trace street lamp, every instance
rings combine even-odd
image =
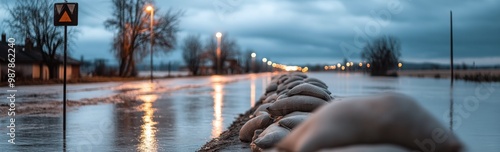
[[[266,69],[266,65],[265,65],[267,61],[267,58],[263,58],[262,60],[263,64],[263,67],[261,67],[265,70],[263,70],[265,73]]]
[[[252,61],[252,74],[255,70],[255,61],[256,53],[252,52],[254,53],[251,53]]]
[[[216,34],[217,42],[217,59],[216,63],[217,69],[216,73],[219,74],[221,70],[220,67],[221,62],[220,60],[221,50],[220,46],[221,48],[221,40],[222,34],[221,32],[217,32]]]
[[[154,21],[154,9],[151,5],[146,7],[146,11],[147,11],[151,12],[150,21],[150,55],[150,81],[153,82],[153,47],[154,31],[153,27]]]
[[[272,68],[270,66],[272,65],[272,61],[268,61],[267,64],[269,66],[266,66],[267,71],[271,71]]]

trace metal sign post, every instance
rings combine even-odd
[[[66,3],[55,3],[54,6],[54,26],[64,26],[64,52],[63,67],[64,65],[63,74],[64,72],[63,81],[63,148],[65,152],[66,150],[66,101],[66,92],[67,68],[67,26],[77,26],[78,24],[78,3],[70,3],[64,2]]]

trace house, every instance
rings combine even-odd
[[[24,41],[25,45],[19,45],[19,41],[15,41],[15,68],[16,80],[48,80],[50,77],[50,73],[49,69],[48,64],[44,61],[42,52],[36,48],[28,38]],[[2,83],[8,79],[7,74],[8,54],[9,54],[8,50],[10,47],[7,42],[6,34],[2,34],[0,44],[0,73]],[[67,57],[67,79],[78,78],[80,77],[80,61]],[[62,80],[64,75],[63,56],[56,56],[57,68],[56,74],[57,74],[56,78]]]

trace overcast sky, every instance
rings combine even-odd
[[[402,43],[402,61],[413,62],[433,62],[448,63],[450,43],[449,36],[449,11],[453,10],[454,28],[455,58],[457,63],[465,62],[470,65],[474,61],[478,64],[500,64],[500,0],[442,0],[438,1],[424,0],[346,0],[342,1],[324,0],[172,0],[156,1],[156,8],[163,12],[170,8],[185,11],[184,15],[180,21],[179,43],[186,34],[200,34],[204,40],[209,36],[214,36],[216,32],[220,31],[227,34],[236,39],[243,50],[252,49],[256,51],[258,58],[267,57],[276,62],[288,64],[298,64],[317,63],[334,64],[345,58],[355,61],[360,61],[359,51],[367,40],[381,35],[392,35],[398,37]],[[81,31],[71,56],[78,58],[83,54],[86,59],[105,58],[115,61],[110,49],[113,33],[104,28],[103,23],[111,14],[111,0],[79,0],[79,24],[77,28]],[[171,53],[156,58],[155,63],[174,61],[183,61],[180,57],[181,51],[177,49]],[[5,19],[5,14],[0,16]]]

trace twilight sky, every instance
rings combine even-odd
[[[438,1],[424,0],[351,0],[347,1],[327,0],[189,0],[162,0],[156,2],[156,8],[163,12],[170,8],[177,10],[183,10],[185,14],[180,21],[179,43],[188,34],[200,34],[204,40],[209,36],[214,36],[216,32],[220,31],[227,34],[236,39],[243,50],[254,49],[258,58],[266,57],[277,62],[287,64],[300,64],[315,63],[334,64],[346,58],[356,61],[360,61],[359,51],[367,40],[385,34],[392,35],[400,38],[402,45],[402,61],[413,62],[430,62],[447,63],[449,59],[449,11],[453,9],[455,62],[471,64],[474,60],[477,64],[500,64],[500,0],[442,0]],[[111,0],[80,0],[79,5],[79,26],[75,27],[81,31],[71,55],[77,59],[82,55],[87,59],[104,58],[116,61],[110,51],[113,33],[105,29],[103,23],[111,14]],[[156,63],[174,61],[182,61],[178,47],[172,53],[154,58]],[[5,13],[1,11],[0,19],[5,19]]]

